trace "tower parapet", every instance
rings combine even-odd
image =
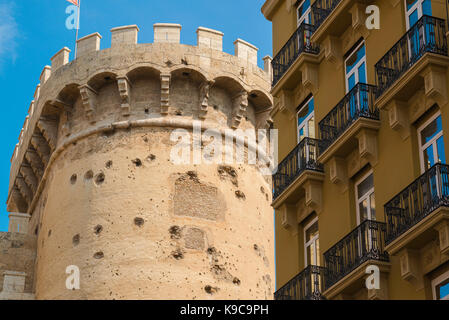
[[[270,180],[262,175],[258,169],[271,161],[267,156],[259,165],[240,163],[231,166],[214,163],[173,165],[171,158],[176,141],[171,140],[174,129],[184,129],[195,137],[195,126],[201,125],[200,132],[210,129],[224,137],[228,130],[253,130],[269,128],[272,103],[270,93],[271,73],[257,67],[257,47],[239,39],[235,43],[235,56],[223,52],[223,33],[202,27],[197,30],[198,46],[180,45],[181,25],[157,23],[154,27],[154,43],[146,44],[137,43],[139,29],[136,25],[112,28],[111,48],[100,50],[101,34],[95,33],[79,39],[76,60],[69,61],[69,48],[63,48],[51,58],[51,66],[44,68],[11,162],[8,211],[30,214],[29,232],[38,234],[38,258],[35,276],[36,298],[208,298],[272,298],[274,266]],[[65,268],[71,264],[79,264],[84,290],[70,291],[65,288]],[[109,284],[100,286],[95,279],[100,272],[109,273],[116,269],[119,275]],[[187,281],[192,288],[191,292],[178,292],[179,281]],[[261,146],[248,141],[245,145],[245,153]],[[137,291],[140,275],[145,276],[146,284]],[[203,141],[202,149],[207,148],[207,141]]]

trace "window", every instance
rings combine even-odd
[[[431,0],[405,0],[406,16],[407,30],[415,24],[423,15],[427,15],[431,16],[432,14],[431,4]]]
[[[314,100],[312,96],[300,107],[297,116],[297,132],[298,144],[305,137],[315,138],[315,132],[314,109]]]
[[[434,300],[449,300],[449,272],[446,272],[446,273],[435,279],[431,282],[433,293]]]
[[[357,203],[357,219],[358,225],[362,223],[366,220],[376,220],[375,194],[374,193],[374,184],[373,173],[371,172],[366,175],[356,183],[355,191],[356,195]]]
[[[305,266],[312,265],[319,266],[320,264],[319,236],[318,225],[318,218],[316,218],[304,228],[305,246]]]
[[[441,114],[437,113],[420,127],[418,130],[418,135],[420,150],[421,169],[423,173],[435,164],[438,163],[446,163],[444,145]]]
[[[346,86],[346,92],[349,92],[353,88],[354,88],[357,83],[367,83],[366,61],[366,57],[365,46],[364,42],[361,42],[351,53],[345,61]]]
[[[302,1],[301,1],[297,9],[297,26],[299,27],[303,22],[309,24],[310,24],[311,20],[311,7],[310,0],[304,0]]]

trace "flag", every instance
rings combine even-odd
[[[76,6],[79,6],[79,0],[66,0]]]

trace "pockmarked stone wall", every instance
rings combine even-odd
[[[210,150],[210,144],[221,136],[225,142],[228,132],[238,135],[245,130],[256,133],[271,127],[272,98],[269,93],[271,74],[257,67],[257,48],[242,40],[235,41],[236,56],[222,52],[222,33],[205,28],[198,28],[198,47],[179,44],[181,25],[155,24],[155,44],[137,44],[138,27],[134,26],[113,28],[111,48],[99,50],[101,36],[96,33],[78,40],[78,57],[69,63],[67,47],[52,57],[52,66],[44,69],[12,160],[7,210],[31,214],[28,234],[37,236],[36,264],[31,289],[38,299],[272,299],[274,288],[274,245],[271,176],[262,170],[272,166],[269,143],[236,137],[222,148]],[[68,266],[79,267],[79,289],[67,289]],[[243,139],[244,161],[206,161],[212,157],[235,159]],[[181,149],[187,161],[174,162],[181,143],[188,144]],[[248,161],[253,150],[258,150],[257,162]],[[208,130],[216,134],[214,139],[207,135]]]

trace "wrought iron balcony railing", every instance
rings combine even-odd
[[[386,224],[381,222],[366,220],[330,249],[324,253],[325,269],[325,276],[324,280],[326,290],[350,273],[365,262],[370,260],[374,260],[388,262],[389,258],[388,254],[385,249]]]
[[[294,148],[278,166],[278,170],[273,176],[274,200],[305,170],[323,171],[323,166],[319,163],[317,161],[319,146],[319,142],[318,140],[306,137]]]
[[[316,30],[332,12],[336,7],[342,0],[316,0],[311,6],[313,25],[315,26]]]
[[[424,54],[428,52],[447,56],[447,46],[445,21],[441,19],[430,16],[422,16],[407,32],[381,59],[375,66],[376,78],[378,88],[377,97],[381,96],[384,92],[394,84],[403,74],[419,61]]]
[[[321,142],[320,147],[320,153],[323,153],[332,144],[359,118],[365,118],[379,120],[379,111],[374,102],[375,98],[376,87],[374,86],[362,83],[358,83],[319,123],[320,138]]]
[[[324,281],[323,283],[324,268],[317,266],[310,265],[306,268],[275,293],[275,300],[323,300],[322,292]]]
[[[275,86],[280,79],[287,71],[296,59],[304,52],[314,54],[318,54],[320,50],[318,45],[311,42],[311,37],[314,30],[314,26],[304,23],[302,23],[286,43],[275,57],[272,62],[273,72],[273,81],[272,85]]]
[[[437,164],[432,167],[396,196],[384,206],[387,225],[386,243],[389,244],[401,235],[421,221],[431,213],[442,206],[449,207],[449,166],[444,164]]]

